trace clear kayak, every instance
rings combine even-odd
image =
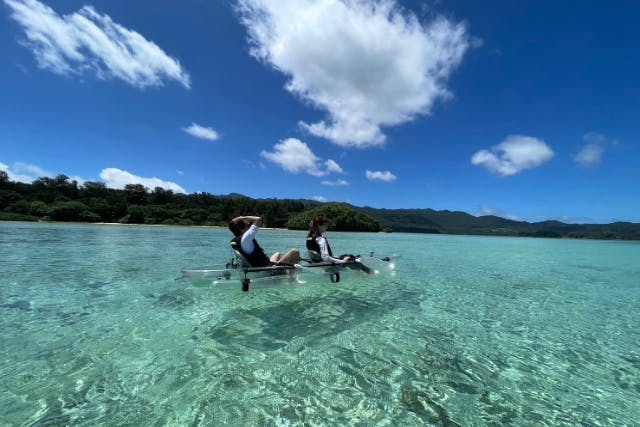
[[[243,289],[248,288],[250,283],[263,287],[270,284],[281,284],[286,282],[297,283],[298,279],[295,266],[283,265],[276,265],[264,267],[243,267],[237,264],[231,262],[223,265],[216,265],[186,268],[182,269],[183,277],[185,277],[193,284],[197,286],[221,286],[228,287],[237,284],[241,284]]]
[[[340,282],[345,273],[359,273],[369,276],[386,275],[394,273],[396,266],[395,257],[376,257],[371,253],[367,256],[358,256],[351,262],[343,263],[303,261],[297,264],[278,264],[261,267],[250,267],[234,256],[226,264],[183,268],[182,273],[194,286],[234,287],[240,285],[243,291],[248,291],[249,288],[288,284],[302,284],[307,283],[311,276],[325,276],[333,283]]]

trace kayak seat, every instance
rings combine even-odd
[[[252,266],[242,254],[238,251],[234,249],[232,249],[233,252],[236,260],[239,266],[243,268],[251,268]]]

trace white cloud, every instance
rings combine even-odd
[[[588,144],[582,148],[582,150],[573,156],[574,159],[579,166],[587,168],[597,166],[601,161],[604,151],[604,147],[599,144]]]
[[[204,127],[197,124],[193,123],[188,127],[182,129],[182,130],[194,137],[211,141],[215,141],[219,139],[219,134],[213,129],[209,127]]]
[[[550,147],[543,141],[533,137],[518,135],[511,135],[499,144],[491,148],[491,151],[484,149],[477,152],[472,156],[471,160],[472,164],[486,167],[491,172],[503,176],[509,176],[514,175],[526,169],[538,167],[552,158],[554,154]]]
[[[360,0],[356,1],[318,0],[238,0],[242,22],[247,29],[253,56],[289,77],[286,89],[308,103],[328,113],[328,120],[309,124],[301,122],[302,127],[314,135],[326,138],[339,145],[355,147],[364,147],[384,144],[386,138],[380,127],[401,124],[430,113],[436,100],[449,98],[451,95],[445,84],[450,74],[459,64],[471,44],[464,24],[454,22],[441,16],[428,23],[421,23],[414,14],[401,8],[395,0]]]
[[[330,159],[323,163],[320,158],[313,153],[307,144],[295,138],[289,138],[273,146],[274,152],[261,151],[261,156],[267,160],[277,164],[286,171],[294,173],[305,172],[313,176],[319,177],[324,176],[332,172],[342,172],[342,168],[334,161]]]
[[[42,177],[53,178],[55,174],[44,169],[36,165],[20,162],[15,162],[12,168],[0,161],[0,170],[6,171],[10,181],[26,183],[31,183],[37,179]],[[76,181],[78,185],[82,185],[87,181],[80,176],[68,176],[69,182]]]
[[[13,168],[16,173],[23,174],[30,176],[34,176],[36,179],[40,177],[52,177],[53,175],[52,173],[47,171],[36,165],[19,162],[15,162]]]
[[[163,86],[165,80],[174,80],[182,84],[185,88],[190,88],[190,77],[177,60],[168,56],[161,48],[135,31],[127,29],[115,22],[107,15],[100,15],[92,6],[84,6],[80,10],[69,15],[59,15],[50,7],[36,0],[3,0],[11,9],[11,17],[24,28],[26,38],[24,45],[31,49],[40,67],[62,75],[79,74],[91,71],[100,79],[117,78],[139,88]]]
[[[321,196],[313,196],[312,199],[313,200],[323,203],[327,202],[327,199],[325,197]]]
[[[397,177],[389,171],[371,171],[367,170],[366,172],[366,176],[368,180],[375,181],[391,182],[396,181]]]
[[[107,187],[117,189],[123,189],[128,184],[140,184],[151,190],[155,189],[155,187],[159,187],[179,193],[187,194],[186,190],[176,183],[168,181],[164,181],[158,178],[147,178],[134,175],[126,171],[115,168],[106,168],[101,171],[100,178],[104,180]]]
[[[321,182],[322,185],[329,186],[347,186],[350,184],[345,180],[341,179],[337,179],[339,180],[331,181],[326,180]]]
[[[476,214],[476,216],[488,216],[486,215],[495,216],[516,221],[520,220],[518,216],[509,213],[503,210],[495,208],[488,207],[483,205]]]
[[[14,163],[12,167],[4,163],[0,162],[0,169],[6,172],[10,181],[25,183],[30,183],[41,177],[52,177],[53,174],[35,165],[18,162]]]
[[[341,174],[345,172],[343,170],[338,163],[333,160],[329,159],[325,163],[326,168],[328,172],[333,173],[339,173]]]
[[[578,153],[573,156],[574,161],[581,167],[588,168],[597,166],[601,161],[605,150],[606,136],[595,133],[586,133],[583,138],[586,144]]]
[[[69,179],[69,181],[76,181],[78,186],[81,186],[85,184],[86,180],[83,178],[79,176],[70,176]]]

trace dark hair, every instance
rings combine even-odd
[[[230,230],[236,237],[241,235],[242,234],[242,230],[245,228],[245,224],[243,220],[233,221],[233,220],[229,222],[229,228]]]
[[[309,224],[310,229],[309,236],[317,237],[320,233],[318,231],[318,226],[320,226],[328,223],[328,221],[327,217],[323,215],[319,215],[319,216],[314,217]]]

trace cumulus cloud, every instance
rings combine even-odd
[[[583,138],[585,144],[579,152],[573,156],[574,161],[581,167],[587,168],[599,165],[605,150],[606,138],[604,135],[593,133],[586,133]]]
[[[330,159],[323,163],[320,158],[313,153],[307,144],[295,138],[289,138],[273,146],[274,152],[269,152],[264,150],[260,153],[262,157],[282,167],[285,171],[294,173],[305,172],[312,176],[321,177],[333,172],[342,172],[342,168],[334,161]]]
[[[100,177],[105,183],[106,187],[117,189],[123,189],[128,184],[140,184],[152,190],[156,187],[160,187],[178,193],[187,194],[186,190],[176,183],[168,181],[164,181],[158,178],[147,178],[134,175],[127,171],[115,168],[106,168],[101,171]]]
[[[345,172],[343,170],[338,163],[333,160],[329,159],[325,163],[326,168],[328,172],[333,173],[339,173],[341,174]]]
[[[533,137],[518,135],[512,135],[507,137],[504,141],[488,150],[484,149],[477,152],[472,156],[471,160],[472,164],[479,166],[483,166],[493,173],[503,176],[509,176],[514,175],[524,170],[534,168],[543,164],[552,158],[554,154],[550,147],[543,141]]]
[[[17,162],[10,166],[1,162],[0,163],[0,170],[5,171],[7,174],[10,181],[25,183],[30,183],[41,177],[53,177],[53,174],[45,170],[38,166],[21,162]]]
[[[204,127],[199,125],[193,122],[189,127],[183,128],[183,131],[194,137],[211,141],[215,141],[219,139],[219,135],[217,131],[216,131],[210,127]]]
[[[331,181],[326,180],[321,182],[322,185],[329,186],[347,186],[350,184],[345,180],[341,179],[337,179],[339,180]]]
[[[323,203],[327,202],[327,199],[325,197],[321,196],[313,196],[312,199],[313,200]]]
[[[84,185],[87,180],[79,176],[77,176],[73,175],[75,176],[70,176],[69,179],[71,181],[76,181],[79,186],[80,186]]]
[[[288,76],[286,90],[319,109],[326,111],[328,118],[311,124],[300,122],[301,126],[314,135],[322,137],[342,146],[364,147],[384,144],[386,138],[380,127],[403,124],[421,115],[431,114],[435,101],[451,97],[446,82],[451,73],[460,63],[471,42],[464,24],[454,22],[441,16],[428,23],[421,23],[414,14],[401,8],[395,0],[280,0],[238,0],[241,19],[248,32],[252,56]]]
[[[99,79],[117,78],[139,88],[163,86],[165,80],[175,80],[188,89],[190,86],[190,77],[177,60],[169,56],[158,46],[135,31],[126,28],[113,21],[108,15],[99,14],[92,6],[84,6],[80,10],[69,15],[60,15],[50,7],[36,0],[4,0],[11,10],[11,17],[23,27],[26,37],[24,45],[31,49],[40,67],[62,75],[78,75],[92,71]]]
[[[366,172],[366,176],[368,180],[375,181],[391,182],[396,181],[397,177],[389,171],[371,171],[367,170]]]

